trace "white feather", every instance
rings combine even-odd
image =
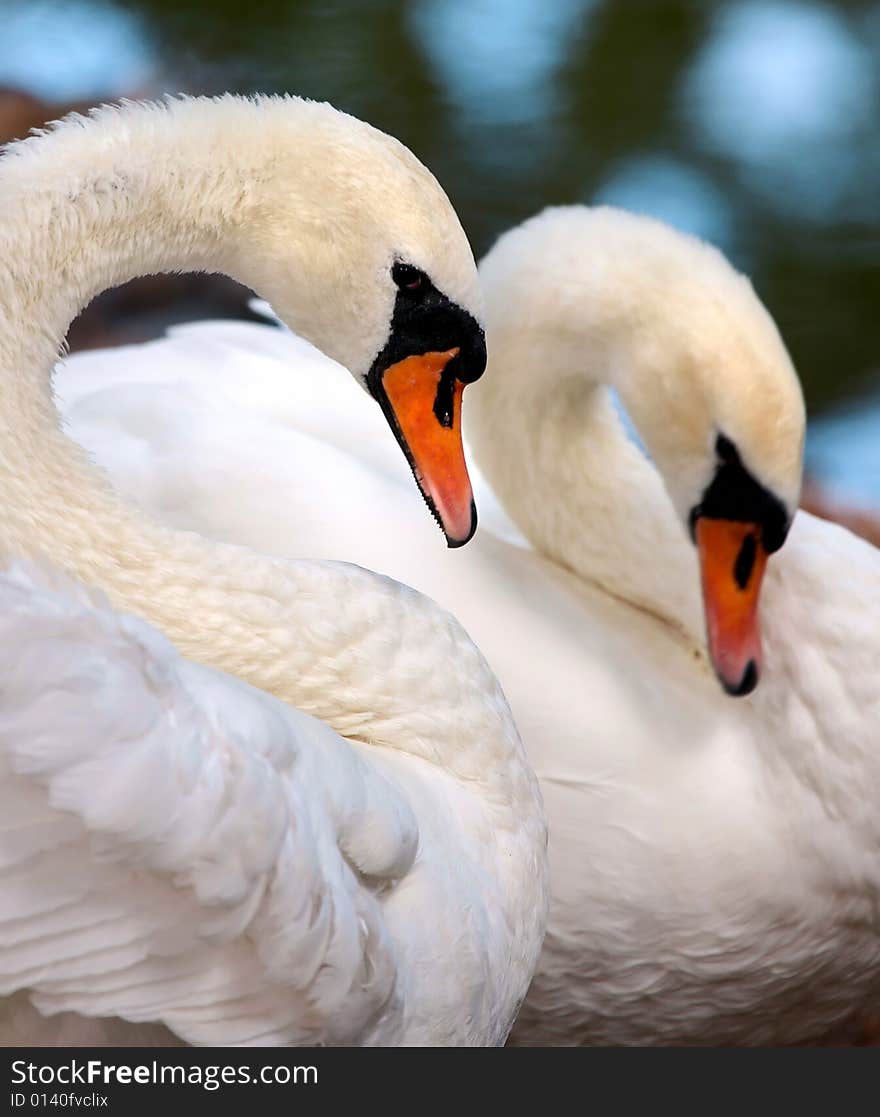
[[[388,339],[396,291],[391,265],[399,255],[425,270],[458,306],[479,315],[476,272],[467,240],[445,194],[427,170],[397,141],[329,107],[289,98],[219,98],[104,108],[5,150],[0,168],[0,546],[10,557],[39,558],[107,594],[107,605],[72,581],[18,570],[1,581],[0,657],[7,668],[0,694],[0,991],[0,1034],[6,1042],[156,1042],[169,1035],[194,1043],[503,1043],[534,970],[546,919],[546,831],[539,792],[499,685],[474,645],[451,616],[407,587],[339,562],[284,562],[173,530],[125,503],[59,427],[50,392],[51,371],[69,321],[96,292],[137,274],[180,268],[226,270],[268,295],[288,319],[346,364],[359,384]],[[126,396],[114,421],[147,480],[158,405],[175,426],[167,448],[223,414],[219,408],[198,412],[198,396],[224,359],[223,343],[193,353],[207,379],[190,387],[162,367]],[[97,413],[123,381],[108,379],[79,402]],[[240,407],[259,385],[259,370],[227,395],[225,406]]]
[[[429,1011],[443,1011],[446,994],[419,1007],[419,972],[436,958],[436,940],[447,936],[468,950],[467,927],[487,900],[476,864],[459,863],[437,873],[471,823],[488,830],[490,820],[430,774],[367,758],[322,723],[239,681],[181,658],[166,639],[139,619],[112,611],[104,598],[60,575],[18,565],[0,577],[0,793],[4,823],[0,837],[0,994],[26,989],[39,1012],[120,1017],[132,1023],[160,1022],[187,1043],[238,1044],[389,1042],[443,1034]],[[466,982],[458,993],[481,1000],[486,992]],[[458,910],[437,904],[437,887]],[[425,823],[418,864],[420,829],[414,802]],[[488,934],[493,920],[488,910],[480,917]],[[446,847],[443,829],[456,831]],[[412,908],[418,896],[431,908]]]
[[[517,1042],[684,1043],[791,1043],[851,1032],[880,995],[880,875],[877,868],[880,694],[877,678],[880,567],[877,552],[842,529],[799,513],[783,550],[771,557],[762,597],[766,671],[754,695],[736,701],[723,695],[706,658],[697,559],[660,476],[626,436],[600,384],[617,370],[641,399],[640,433],[676,439],[676,423],[700,425],[713,396],[730,416],[757,472],[796,493],[803,412],[776,330],[744,281],[707,247],[631,217],[623,252],[615,237],[625,219],[596,216],[586,239],[585,219],[560,211],[549,218],[556,250],[541,252],[541,221],[485,274],[491,368],[463,397],[482,462],[532,546],[510,546],[515,531],[497,508],[485,517],[483,489],[476,485],[482,528],[464,551],[440,556],[405,468],[380,441],[381,422],[349,382],[287,334],[264,326],[204,324],[181,331],[126,359],[115,404],[108,396],[104,417],[79,400],[67,410],[73,434],[96,453],[117,484],[180,525],[291,556],[343,556],[408,582],[455,612],[485,653],[505,689],[542,785],[549,814],[553,903],[544,954],[514,1035]],[[212,426],[179,441],[157,406],[136,457],[111,432],[114,411],[159,363],[195,392],[187,409],[218,408]],[[67,398],[105,357],[83,353],[59,372],[59,392]],[[225,402],[237,369],[252,371],[261,386],[257,403]],[[199,378],[196,353],[214,342],[225,352],[217,386]],[[333,414],[309,402],[312,378],[332,386]],[[673,272],[693,287],[692,298],[675,310]],[[687,434],[673,472],[689,487]],[[697,481],[712,444],[698,441]],[[765,384],[782,417],[773,425]],[[714,354],[714,364],[694,365],[693,354]],[[615,327],[636,316],[641,333]],[[374,529],[379,510],[392,533]]]

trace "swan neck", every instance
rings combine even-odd
[[[477,461],[511,518],[537,550],[608,592],[683,629],[700,644],[703,626],[696,558],[655,465],[627,434],[611,395],[614,388],[629,413],[645,414],[650,385],[640,385],[599,329],[588,337],[556,333],[507,308],[496,314],[491,297],[488,301],[487,345],[491,364],[484,379],[470,390],[467,432]]]
[[[241,231],[251,205],[248,184],[259,180],[258,142],[237,161],[223,160],[215,128],[223,123],[219,104],[195,117],[192,102],[168,107],[140,106],[102,110],[94,120],[65,123],[55,132],[10,146],[0,162],[0,495],[6,510],[2,535],[8,551],[19,554],[45,554],[74,573],[111,590],[122,565],[131,569],[168,549],[164,533],[126,508],[82,452],[61,433],[52,395],[52,372],[71,320],[97,293],[141,275],[178,270],[213,270],[235,274]]]
[[[280,140],[257,135],[263,117],[244,102],[222,101],[103,110],[98,121],[63,125],[57,132],[15,145],[0,159],[0,501],[3,507],[0,544],[7,555],[43,558],[105,591],[115,607],[139,614],[166,633],[186,656],[236,676],[320,718],[345,735],[416,754],[468,780],[531,819],[535,794],[515,727],[494,678],[459,626],[431,602],[364,571],[334,563],[281,562],[161,526],[125,503],[60,428],[50,386],[53,368],[71,320],[98,292],[142,274],[183,270],[222,271],[261,289],[247,263],[250,235],[267,236],[261,187],[269,181]],[[307,122],[298,125],[296,112],[329,114],[328,107],[284,101],[285,147],[309,144]],[[315,227],[284,247],[292,269],[307,258]],[[450,713],[449,680],[434,664],[431,652],[458,665],[456,707]],[[311,185],[285,176],[285,188],[315,200],[320,177],[311,161]],[[238,112],[246,112],[249,128],[239,128],[233,159],[225,129]],[[287,274],[284,287],[295,291],[296,275]],[[421,657],[404,655],[415,646]]]
[[[247,157],[224,162],[221,147],[212,152],[193,140],[193,129],[183,127],[179,114],[145,106],[119,113],[115,120],[107,109],[100,123],[66,124],[55,133],[10,146],[0,164],[0,292],[0,360],[3,366],[4,411],[30,412],[17,415],[27,426],[58,426],[49,408],[51,372],[71,321],[98,293],[141,275],[178,271],[239,272],[240,231],[247,223],[254,183],[260,179],[259,166]]]

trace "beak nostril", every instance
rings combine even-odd
[[[439,378],[433,410],[440,425],[446,428],[452,428],[454,421],[456,376],[449,371],[449,364]]]
[[[734,579],[741,590],[745,590],[749,584],[755,565],[757,554],[756,537],[750,533],[744,539],[735,562],[733,572]]]

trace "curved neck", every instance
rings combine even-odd
[[[317,107],[285,101],[284,130],[279,136],[279,112],[255,113],[255,104],[227,98],[101,110],[94,121],[67,122],[55,132],[7,147],[0,165],[0,361],[4,374],[0,384],[0,414],[14,413],[20,435],[44,434],[57,427],[49,386],[52,369],[72,318],[101,291],[145,274],[175,271],[221,271],[249,284],[259,280],[248,260],[261,258],[259,249],[249,253],[248,238],[259,225],[262,187],[270,178],[280,145],[292,147],[307,165],[308,119],[297,119]],[[284,246],[290,269],[285,280],[295,289],[302,271],[296,266],[309,258],[309,239],[318,240],[321,234],[304,223],[295,242]],[[292,194],[314,192],[310,183],[289,182]],[[297,160],[285,164],[285,175],[296,171]],[[305,285],[298,300],[306,306]]]
[[[683,525],[718,473],[717,437],[721,432],[734,443],[763,491],[792,508],[798,496],[804,415],[799,383],[777,328],[748,283],[715,248],[651,219],[612,209],[576,206],[549,209],[502,236],[480,265],[492,370],[470,393],[468,419],[478,459],[517,522],[536,547],[615,594],[682,627],[701,649],[704,642],[697,559]],[[615,388],[657,468],[630,443],[608,400],[606,387]],[[505,431],[493,444],[493,429]]]
[[[102,111],[98,123],[66,124],[57,132],[10,148],[0,163],[0,541],[6,554],[43,556],[106,592],[116,606],[139,613],[163,630],[186,655],[242,678],[331,724],[337,731],[424,757],[516,804],[533,794],[523,769],[521,745],[493,676],[459,627],[426,598],[356,568],[330,563],[283,563],[166,528],[126,506],[80,450],[61,433],[51,394],[51,373],[70,320],[97,292],[138,275],[169,270],[220,270],[272,295],[249,269],[246,237],[260,230],[261,189],[270,179],[280,137],[268,144],[259,128],[278,127],[277,108],[265,120],[252,103],[225,99],[215,102],[179,102],[168,108],[142,105]],[[326,107],[284,100],[284,147],[309,144],[308,116],[332,111]],[[285,246],[291,270],[304,263],[320,229],[302,229],[296,243]],[[456,705],[449,703],[447,678],[434,667],[438,656],[458,666]],[[296,300],[296,274],[285,274],[288,302]],[[234,162],[224,158],[230,128],[235,132]],[[290,192],[316,190],[295,178],[284,185]],[[432,652],[413,658],[412,646]]]
[[[479,465],[513,520],[537,550],[608,592],[688,633],[701,646],[703,626],[696,555],[677,517],[657,469],[628,437],[608,391],[613,386],[631,415],[652,386],[638,383],[635,363],[624,365],[598,332],[589,338],[557,331],[553,322],[532,320],[522,306],[494,303],[489,289],[487,301],[487,344],[491,364],[484,379],[470,388],[467,432]]]

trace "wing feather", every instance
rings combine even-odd
[[[403,876],[413,863],[419,836],[415,817],[403,793],[326,726],[231,677],[183,660],[162,636],[137,618],[115,613],[103,599],[53,572],[20,565],[0,576],[0,942],[0,992],[8,997],[25,991],[39,1010],[163,1023],[189,1043],[357,1042],[380,1012],[396,1011],[397,956],[377,893],[388,881]]]

